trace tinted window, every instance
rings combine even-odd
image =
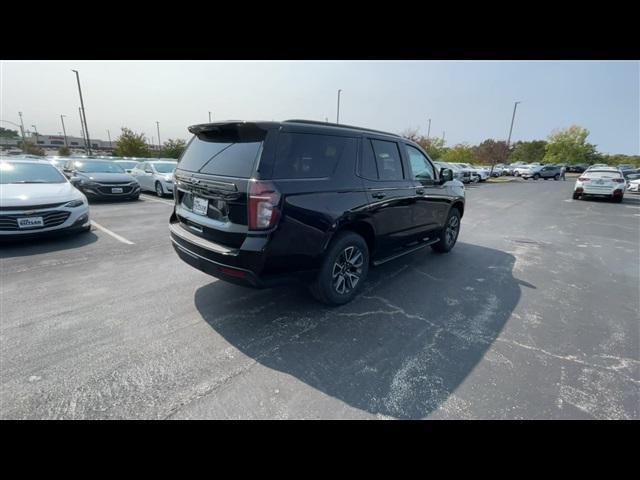
[[[433,168],[426,157],[418,150],[414,147],[407,145],[406,146],[413,175],[416,180],[431,180],[435,179],[435,176]]]
[[[276,163],[273,174],[274,178],[318,178],[331,176],[338,162],[344,157],[355,156],[356,152],[356,139],[346,137],[310,134],[288,133],[281,133],[278,139]]]
[[[371,143],[371,140],[365,138],[363,141],[363,150],[362,159],[360,167],[360,174],[363,178],[378,180],[378,172],[375,157]]]
[[[401,159],[397,143],[378,140],[372,140],[379,177],[382,180],[402,180],[404,177]]]
[[[200,169],[200,172],[218,175],[245,178],[251,177],[255,161],[261,146],[261,142],[250,142],[246,143],[233,143],[214,156],[204,167]]]
[[[253,171],[253,166],[263,141],[236,142],[223,138],[208,138],[202,134],[202,138],[195,136],[180,160],[178,167],[184,170],[226,176],[249,178]]]
[[[13,162],[6,162],[2,161],[0,164],[0,184],[23,183],[64,183],[65,179],[61,174],[58,169],[51,165],[47,164],[37,164]]]

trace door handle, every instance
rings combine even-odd
[[[374,198],[376,198],[380,199],[385,197],[386,195],[385,193],[381,192],[376,192],[372,194],[373,199]]]
[[[420,187],[416,189],[416,193],[420,195],[424,194],[425,190],[422,188]]]

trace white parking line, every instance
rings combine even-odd
[[[119,235],[102,226],[96,222],[92,220],[91,219],[91,224],[98,229],[106,233],[121,242],[129,245],[133,245],[134,243]]]
[[[156,198],[151,197],[143,194],[141,194],[140,197],[145,201],[150,201],[162,203],[167,204],[173,206],[174,204],[174,202],[166,201],[168,200],[163,200]]]

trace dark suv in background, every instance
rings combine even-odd
[[[451,169],[438,169],[418,145],[397,135],[356,127],[301,120],[280,122],[246,122],[234,121],[191,126],[188,130],[194,134],[175,171],[175,206],[170,221],[171,240],[178,255],[187,263],[222,280],[253,287],[267,287],[293,281],[308,281],[315,297],[326,304],[343,304],[352,299],[364,283],[370,265],[378,265],[428,245],[438,252],[448,252],[456,242],[465,205],[464,186],[453,178]]]

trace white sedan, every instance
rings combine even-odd
[[[625,190],[626,182],[620,170],[613,168],[604,168],[593,169],[586,171],[577,179],[574,188],[573,199],[583,198],[586,196],[597,196],[611,199],[616,202],[622,202]]]
[[[627,190],[630,192],[634,192],[639,193],[640,191],[640,179],[636,179],[634,180],[630,180],[628,183]]]
[[[0,239],[21,238],[48,233],[79,231],[89,231],[91,227],[89,215],[89,208],[86,196],[73,186],[61,172],[48,161],[23,158],[9,158],[5,157],[0,160]]]

